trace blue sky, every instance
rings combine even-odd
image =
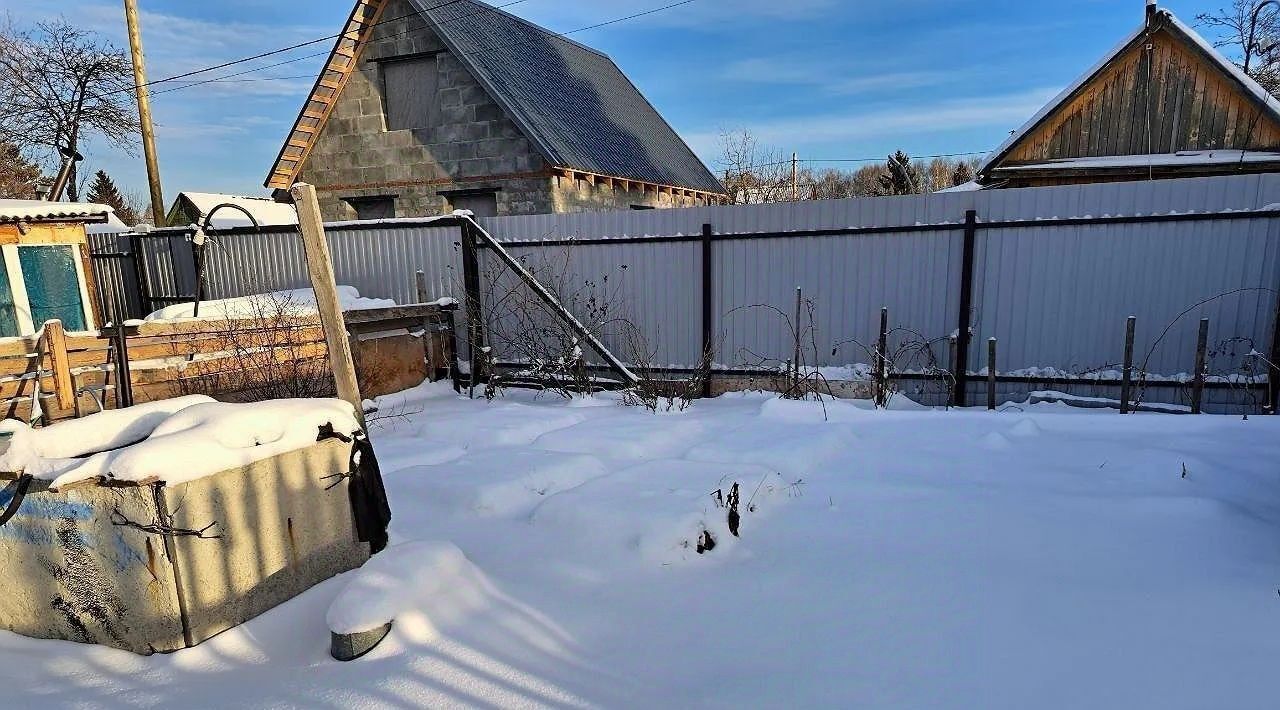
[[[571,36],[609,53],[712,168],[718,167],[718,136],[724,129],[749,129],[765,145],[812,160],[878,157],[898,148],[919,155],[989,150],[1140,23],[1145,0],[697,0],[687,6]],[[153,102],[167,200],[183,190],[263,194],[261,184],[323,58],[313,57],[225,82],[156,94]],[[351,8],[351,0],[139,0],[151,81],[337,32]],[[507,9],[556,31],[567,31],[668,4],[673,0],[523,0]],[[93,0],[34,3],[29,0],[0,0],[0,9],[21,25],[58,12],[125,45],[122,3]],[[143,160],[100,144],[85,150],[90,169],[106,169],[129,189],[145,186]],[[1168,0],[1164,5],[1187,21],[1229,0]],[[327,43],[211,75],[216,76],[328,50]]]

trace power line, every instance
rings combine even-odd
[[[83,97],[83,101],[99,99],[121,93],[134,92],[138,89],[176,81],[209,72],[284,53],[315,44],[340,38],[348,33],[342,32],[277,49],[168,77],[148,82],[141,85],[132,85],[97,94],[88,94]],[[330,50],[311,54],[211,79],[206,79],[152,92],[153,96],[221,81],[226,81],[233,78],[330,54]],[[461,16],[454,21],[495,9],[506,8],[529,0],[514,0],[508,3]],[[382,20],[370,26],[377,27],[403,19],[420,16],[418,11],[409,14]],[[428,8],[432,11],[464,0],[448,0],[441,4]],[[414,30],[408,30],[388,36],[393,37],[402,36]]]
[[[592,30],[647,16],[697,2],[699,0],[682,0],[667,5],[559,33],[550,31],[532,24],[530,26],[545,36],[564,38],[570,35]],[[198,86],[286,65],[329,54],[329,52],[320,52],[238,72],[220,77],[153,92],[153,96]],[[517,47],[529,44],[536,40],[527,40],[522,42],[493,45],[462,53],[465,56],[471,56],[503,48]],[[467,17],[505,8],[528,0],[515,0],[503,5],[487,7],[480,11],[453,18],[444,22],[457,22]],[[408,30],[382,38],[387,39],[411,33],[416,30]],[[441,5],[429,9],[436,9],[445,5]]]
[[[149,82],[131,89],[147,87],[182,79],[264,58],[281,54],[305,47],[343,37],[347,32],[343,32],[310,40],[250,56],[199,69]],[[419,15],[417,11],[397,17],[381,20],[371,27],[375,27]],[[438,9],[464,0],[448,0],[442,4],[428,9]],[[527,0],[516,0],[521,3]]]

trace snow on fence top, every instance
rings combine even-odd
[[[299,315],[318,313],[314,289],[303,289],[279,291],[225,299],[200,302],[199,320],[224,320],[267,317],[278,314]],[[365,310],[396,307],[397,303],[392,299],[363,298],[355,287],[339,285],[337,289],[339,304],[342,311]],[[158,322],[191,319],[194,313],[194,303],[180,303],[158,310],[146,316],[145,321]]]
[[[59,489],[92,480],[139,485],[155,482],[183,483],[310,446],[317,441],[320,428],[327,425],[340,433],[350,434],[361,431],[352,406],[338,399],[293,399],[244,404],[219,403],[207,397],[195,396],[162,401],[119,410],[108,411],[34,430],[16,419],[0,422],[0,433],[9,433],[9,447],[0,457],[0,471],[29,474]]]

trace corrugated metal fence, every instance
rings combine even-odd
[[[818,365],[837,366],[871,361],[857,343],[871,344],[877,336],[880,307],[887,307],[899,340],[911,333],[943,342],[969,320],[968,372],[985,366],[987,338],[999,338],[1000,356],[1003,395],[1057,381],[1063,388],[1097,370],[1117,369],[1122,354],[1125,318],[1138,316],[1137,359],[1149,372],[1171,377],[1193,370],[1198,319],[1210,317],[1214,372],[1224,375],[1240,367],[1249,351],[1271,353],[1280,280],[1280,232],[1270,207],[1280,202],[1280,175],[1124,183],[770,205],[493,218],[481,224],[518,256],[564,259],[571,276],[584,282],[608,275],[626,312],[658,349],[656,361],[676,368],[696,366],[703,350],[703,293],[710,294],[717,364],[730,368],[750,366],[762,356],[786,360],[792,346],[789,327],[779,314],[756,305],[792,310],[797,286],[814,302]],[[328,232],[339,282],[356,286],[364,295],[415,301],[414,271],[426,271],[433,296],[461,296],[462,272],[457,228],[399,223],[335,227]],[[288,232],[237,232],[215,236],[207,270],[208,297],[217,298],[308,284],[299,240]],[[191,288],[189,249],[182,237],[159,231],[140,241],[166,244],[146,249],[146,264],[155,290],[165,269],[173,269],[178,288]],[[1147,400],[1180,401],[1186,393],[1173,385],[1151,390]],[[1221,409],[1245,395],[1223,389],[1209,398]],[[117,278],[110,269],[98,271],[100,280]]]

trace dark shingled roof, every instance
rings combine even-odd
[[[454,54],[469,69],[552,165],[598,174],[722,194],[726,189],[608,56],[483,3],[467,0],[443,4],[429,0],[410,0]]]

